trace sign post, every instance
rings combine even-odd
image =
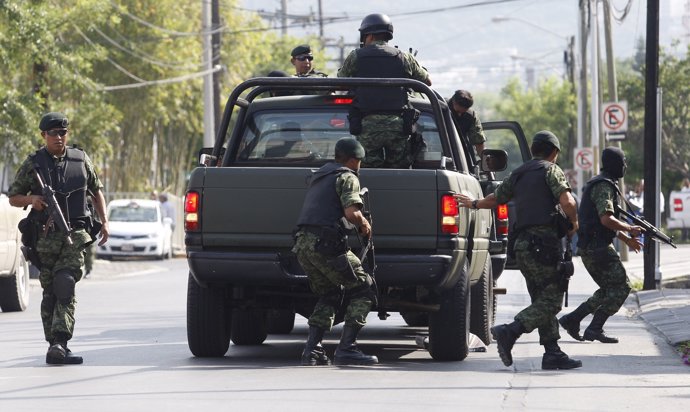
[[[574,158],[573,162],[576,170],[589,171],[593,170],[594,158],[594,153],[591,147],[580,147],[575,149],[574,154]]]
[[[603,104],[602,117],[602,124],[604,131],[610,134],[618,134],[626,132],[628,127],[628,114],[627,101],[622,101],[618,102],[611,102]]]

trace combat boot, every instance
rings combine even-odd
[[[72,365],[81,364],[83,363],[83,359],[81,356],[75,355],[72,352],[66,345],[65,348],[64,346],[66,352],[63,364],[68,365],[68,364]]]
[[[604,333],[603,326],[609,317],[609,316],[599,309],[595,312],[592,320],[589,326],[585,330],[583,337],[585,340],[592,341],[597,340],[603,343],[618,343],[619,341],[617,338],[608,336]]]
[[[66,355],[66,350],[64,346],[60,343],[52,343],[49,348],[46,355],[46,363],[53,365],[63,365]]]
[[[330,365],[331,361],[328,357],[325,350],[321,344],[325,330],[316,326],[309,326],[309,333],[306,344],[301,357],[301,365],[306,366],[313,366]]]
[[[494,326],[490,330],[493,338],[497,343],[498,352],[501,359],[505,366],[509,366],[513,363],[511,351],[517,339],[526,331],[521,323],[517,320],[511,322],[513,323]]]
[[[580,333],[580,323],[590,312],[589,308],[586,302],[578,306],[578,308],[574,311],[561,317],[559,320],[559,324],[565,329],[570,336],[579,341],[583,341],[584,340]]]
[[[560,349],[559,345],[555,341],[544,344],[545,350],[542,361],[542,369],[546,370],[571,369],[582,367],[582,362],[571,358]]]
[[[358,349],[356,341],[357,336],[362,326],[358,326],[344,325],[342,336],[334,355],[334,364],[339,365],[372,365],[378,363],[378,359],[376,356],[366,355]]]

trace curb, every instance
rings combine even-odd
[[[684,342],[690,341],[690,289],[660,289],[662,290],[639,291],[635,293],[640,311],[639,316],[646,322],[658,330],[666,339],[671,344],[675,346]]]

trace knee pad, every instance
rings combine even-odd
[[[53,290],[56,297],[61,304],[68,304],[75,295],[75,279],[70,269],[63,269],[56,272],[53,279]]]

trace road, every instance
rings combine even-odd
[[[583,368],[571,371],[541,371],[540,366],[542,350],[536,332],[522,337],[514,348],[515,367],[503,367],[492,344],[486,352],[471,352],[464,362],[438,363],[431,360],[427,352],[415,346],[414,337],[423,330],[407,327],[397,314],[382,322],[373,315],[359,342],[366,352],[378,355],[382,363],[375,367],[297,367],[307,329],[305,320],[298,316],[296,329],[291,335],[273,335],[260,347],[232,347],[223,359],[198,359],[191,356],[186,343],[185,311],[187,272],[186,260],[178,258],[170,261],[122,262],[110,273],[79,282],[76,336],[69,346],[86,359],[83,366],[46,366],[43,358],[48,345],[43,342],[39,315],[40,287],[33,285],[30,308],[24,313],[0,313],[0,411],[178,411],[201,410],[302,411],[365,410],[369,411],[532,410],[595,411],[641,410],[686,410],[690,396],[688,369],[665,341],[648,329],[645,323],[631,315],[629,305],[607,323],[607,332],[622,339],[618,345],[573,342],[564,332],[561,347],[569,354],[583,361]],[[497,322],[506,322],[529,301],[519,272],[507,271],[500,279],[499,286],[508,288],[508,295],[499,297]],[[594,288],[578,260],[570,295],[571,310]],[[326,337],[325,345],[332,352],[339,336],[339,326]]]

